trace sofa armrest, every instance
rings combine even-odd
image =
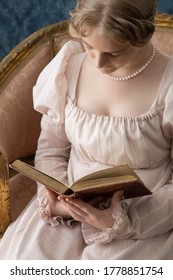
[[[0,154],[0,175],[1,173],[0,180],[0,237],[1,237],[11,222],[10,206],[9,193],[9,183],[8,185],[9,179],[9,170],[7,162],[5,158],[1,152]]]

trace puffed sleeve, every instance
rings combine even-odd
[[[34,108],[38,111],[51,117],[55,122],[59,124],[64,121],[64,111],[66,100],[67,87],[68,87],[65,73],[68,65],[68,62],[72,55],[77,54],[83,52],[79,43],[72,41],[68,41],[62,48],[55,57],[44,69],[39,76],[36,84],[33,89],[33,94]]]
[[[75,54],[83,52],[80,45],[71,41],[68,41],[56,56],[46,67],[41,73],[33,90],[33,95],[34,109],[43,114],[41,122],[41,132],[38,140],[38,144],[35,159],[35,164],[36,168],[63,182],[68,186],[67,170],[69,157],[71,146],[65,133],[64,114],[68,84],[65,73],[67,68],[70,57]],[[49,223],[55,226],[63,222],[62,217],[51,217],[49,212],[48,201],[45,190],[42,185],[38,184],[38,192],[37,199],[40,211],[41,218],[47,223]]]
[[[128,207],[127,203],[125,209],[121,201],[114,210],[113,215],[115,221],[112,228],[108,228],[102,231],[88,225],[84,224],[82,230],[83,228],[83,235],[86,243],[108,243],[115,239],[128,239],[128,238],[137,240],[144,239],[161,235],[172,230],[173,228],[173,176],[170,176],[170,180],[166,184],[162,186],[158,189],[150,196],[145,197],[141,198],[141,202]],[[162,122],[162,129],[165,136],[170,142],[170,162],[173,162],[173,93],[173,80],[172,83],[166,90],[167,92],[164,102],[164,108]]]

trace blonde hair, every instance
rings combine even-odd
[[[72,36],[77,37],[85,37],[85,34],[87,27],[98,27],[102,34],[106,34],[112,38],[118,40],[123,43],[128,42],[135,46],[140,46],[144,45],[149,41],[153,34],[155,29],[154,19],[156,12],[157,0],[78,0],[77,3],[76,8],[70,12],[71,17],[69,24],[69,31]]]

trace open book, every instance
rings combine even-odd
[[[75,182],[70,188],[59,181],[42,172],[20,160],[16,160],[8,166],[10,166],[13,169],[34,180],[46,186],[58,194],[61,194],[65,196],[72,196],[81,197],[87,199],[102,195],[110,195],[117,190],[124,189],[124,198],[129,198],[147,195],[151,194],[151,192],[144,184],[141,180],[131,168],[127,165],[116,166],[116,167],[105,169],[95,172],[83,177]]]

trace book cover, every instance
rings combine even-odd
[[[78,180],[70,187],[65,185],[61,182],[54,178],[38,170],[34,167],[18,159],[9,165],[11,168],[36,181],[40,183],[49,188],[58,194],[66,196],[71,196],[82,197],[88,199],[98,196],[103,195],[101,196],[113,194],[117,190],[124,189],[124,198],[129,198],[147,195],[149,195],[153,193],[146,187],[142,181],[132,169],[127,165],[122,165],[98,171],[85,176]]]

